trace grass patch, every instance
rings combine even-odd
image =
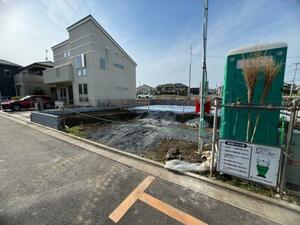
[[[277,192],[276,188],[270,187],[257,183],[241,179],[229,175],[223,174],[222,175],[217,173],[216,172],[215,176],[217,179],[217,180],[221,181],[230,185],[236,186],[246,190],[261,194],[270,197],[276,197],[274,196],[278,193]]]
[[[72,127],[66,127],[65,132],[79,137],[84,138],[85,136],[83,132],[81,130],[80,126],[74,126]]]

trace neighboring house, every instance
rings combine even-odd
[[[283,89],[283,95],[285,96],[289,96],[290,94],[292,84],[291,84],[284,82]],[[296,85],[294,85],[292,92],[292,94],[297,94],[297,92]]]
[[[192,95],[199,95],[199,88],[193,88],[191,87],[190,91]]]
[[[56,99],[71,104],[85,106],[98,106],[107,105],[116,100],[125,99],[135,99],[136,95],[136,63],[118,44],[91,15],[90,15],[72,25],[67,28],[69,39],[62,42],[52,47],[54,59],[54,68],[44,71],[44,83],[56,87],[51,89],[51,95]]]
[[[283,89],[283,95],[285,96],[290,94],[291,84],[284,82]]]
[[[33,63],[20,69],[16,75],[14,77],[14,82],[16,93],[17,96],[36,95],[50,95],[50,87],[44,84],[43,77],[43,71],[45,70],[53,67],[53,63],[49,61],[44,61],[46,62],[39,62]]]
[[[154,88],[150,86],[143,84],[145,85],[140,86],[136,88],[136,92],[137,96],[139,94],[152,94],[154,92]]]
[[[223,89],[223,85],[222,85],[218,87],[217,86],[217,90],[216,95],[218,96],[222,96]]]
[[[208,89],[207,94],[210,95],[214,95],[221,96],[222,94],[222,86],[220,86],[215,89]],[[193,96],[199,95],[199,88],[191,88],[190,91]]]
[[[185,85],[181,83],[170,83],[166,84],[158,85],[155,89],[155,93],[158,94],[172,94],[183,95],[187,95],[188,89],[189,88]]]
[[[208,89],[208,91],[207,91],[209,95],[212,95],[217,94],[217,89]]]
[[[0,58],[0,101],[3,99],[7,99],[12,97],[16,95],[14,85],[14,76],[17,72],[22,66],[19,65],[5,60],[1,60]]]

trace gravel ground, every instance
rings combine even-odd
[[[129,152],[138,154],[142,154],[150,150],[153,150],[162,140],[171,139],[180,140],[189,143],[194,143],[193,147],[197,141],[198,131],[197,127],[191,126],[189,125],[194,124],[188,121],[184,123],[177,122],[174,114],[164,112],[156,113],[151,113],[146,117],[121,124],[105,125],[88,125],[83,127],[83,131],[86,137],[86,138]]]

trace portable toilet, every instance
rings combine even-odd
[[[260,115],[260,119],[257,127],[257,131],[253,139],[253,143],[277,146],[279,145],[279,134],[278,129],[280,126],[280,110],[274,110],[270,111],[266,110],[261,110],[250,108],[237,108],[223,106],[233,103],[248,104],[247,97],[247,87],[244,78],[242,69],[244,60],[251,60],[255,54],[261,57],[268,57],[280,64],[279,72],[273,81],[267,98],[265,104],[270,105],[281,105],[282,101],[282,92],[287,50],[287,43],[278,42],[277,43],[273,43],[250,46],[232,50],[228,53],[226,61],[223,92],[222,99],[222,110],[221,119],[220,138],[242,141],[246,141],[248,114],[250,110],[251,114],[251,127],[254,127],[257,116]],[[254,89],[253,104],[259,104],[264,87],[264,77],[262,72],[260,72]]]

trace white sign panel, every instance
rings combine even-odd
[[[252,152],[250,171],[249,178],[251,180],[265,184],[273,186],[276,186],[278,174],[280,159],[280,152],[281,152],[280,148],[271,147],[267,146],[256,145]]]
[[[218,170],[224,173],[229,174],[247,179],[272,186],[276,186],[277,182],[278,173],[281,150],[282,149],[274,147],[252,144],[229,140],[220,139],[220,148],[219,157]]]
[[[226,140],[220,140],[220,150],[221,148],[220,155],[219,165],[220,171],[221,171],[228,174],[236,175],[241,177],[248,178],[249,174],[250,165],[249,163],[251,156],[251,147],[246,145],[246,144],[233,141]]]

